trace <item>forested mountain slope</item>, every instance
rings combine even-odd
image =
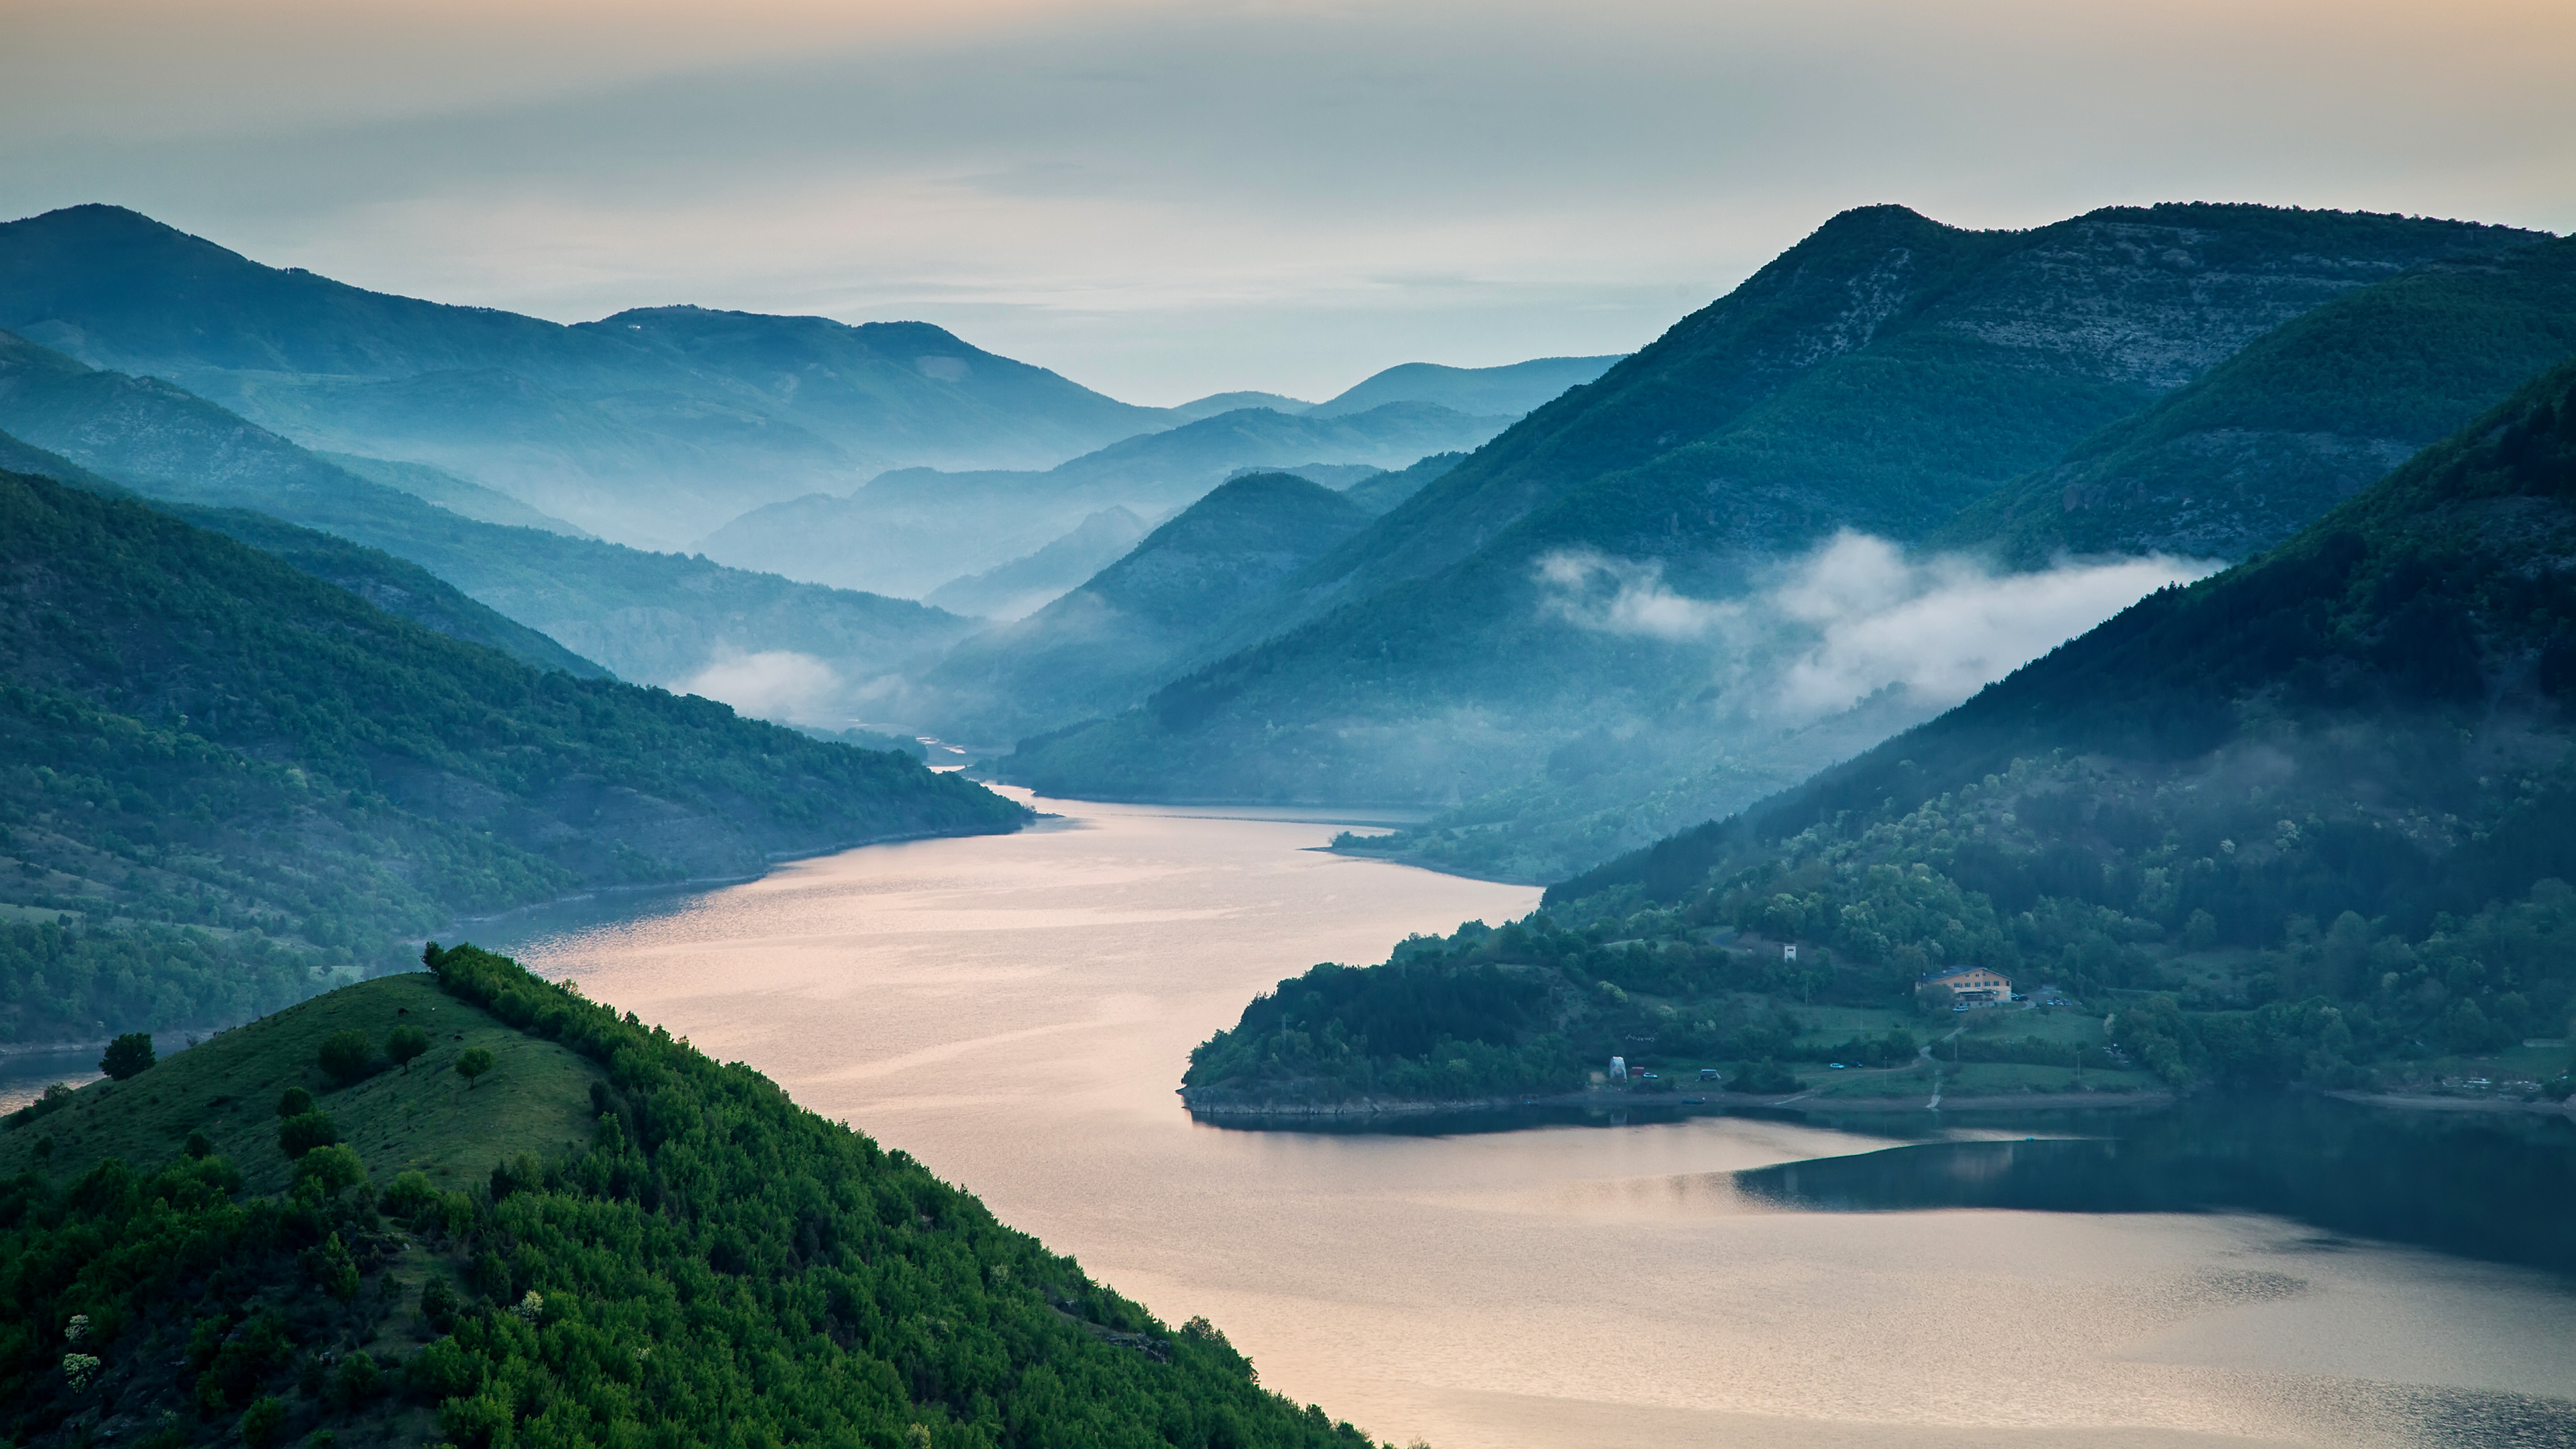
[[[2205,376],[2073,448],[2064,458],[1967,507],[1937,536],[1944,545],[1989,549],[2013,567],[2043,568],[2054,555],[2164,552],[2234,560],[2278,543],[2409,456],[2499,401],[2533,373],[2576,353],[2576,240],[2556,240],[2494,255],[2445,262],[2338,298],[2264,336]]]
[[[1965,232],[1892,205],[1842,212],[1739,286],[1587,385],[1537,410],[1450,475],[1299,578],[1276,628],[1462,561],[1533,512],[1568,501],[1532,538],[1665,555],[1794,545],[1839,522],[1919,534],[1967,502],[2213,366],[2264,332],[2344,292],[2441,257],[2499,251],[2543,236],[2507,228],[2377,215],[2196,204],[2107,209],[2031,231]],[[1628,475],[1580,502],[1570,495],[1611,475]]]
[[[544,513],[504,493],[429,464],[393,461],[348,453],[317,452],[317,458],[367,480],[406,492],[461,516],[507,526],[540,528],[579,537],[593,537],[585,530]]]
[[[700,546],[714,559],[834,585],[915,598],[964,573],[980,571],[1035,550],[1102,508],[1121,505],[1150,518],[1182,509],[1242,468],[1359,462],[1399,470],[1431,454],[1471,448],[1505,428],[1508,418],[1470,416],[1427,403],[1389,403],[1364,412],[1328,418],[1248,407],[1122,441],[1041,472],[901,470],[880,476],[846,497],[817,494],[751,511],[707,537]]]
[[[1527,927],[1408,944],[1390,966],[1291,981],[1200,1055],[1192,1080],[1217,1093],[1358,1092],[1391,1081],[1428,1094],[1562,1085],[1577,1068],[1553,1007],[1562,963],[1609,983],[1584,1007],[1649,1065],[1666,1050],[1763,1057],[1762,1020],[1730,1017],[1729,991],[1782,985],[1778,961],[1722,944],[1728,932],[1806,948],[1790,985],[1811,998],[1850,1004],[1901,1004],[1916,976],[1937,966],[1980,964],[2110,1010],[2115,1043],[2174,1084],[2221,1076],[2351,1086],[2425,1056],[2484,1052],[2561,1029],[2576,998],[2576,713],[2576,362],[2556,369],[2267,555],[2207,581],[2158,593],[1953,710],[1760,805],[1553,887]]]
[[[2551,241],[2491,256],[2442,263],[2346,294],[2266,335],[2203,377],[2079,445],[2064,460],[1970,507],[1939,534],[1939,542],[2026,569],[2047,569],[2057,553],[2163,553],[2234,558],[2278,542],[2512,391],[2534,373],[2576,352],[2576,242]],[[1351,849],[1470,873],[1533,881],[1561,879],[1699,821],[1725,815],[1795,781],[1823,760],[1844,757],[1925,716],[1882,697],[1868,710],[1813,727],[1829,737],[1732,740],[1712,759],[1704,745],[1612,734],[1582,735],[1551,753],[1545,771],[1458,806],[1420,827],[1351,843]]]
[[[579,678],[613,679],[611,672],[567,649],[551,637],[520,624],[472,598],[419,565],[335,535],[295,525],[250,509],[205,507],[167,502],[155,505],[164,512],[267,553],[306,574],[345,589],[386,612],[452,638],[494,649],[534,668],[561,671]]]
[[[412,624],[262,552],[145,506],[15,474],[0,479],[0,809],[14,866],[0,873],[0,900],[20,922],[69,912],[77,928],[0,927],[0,1030],[10,1039],[81,1038],[108,1028],[228,1021],[309,993],[319,970],[381,966],[443,923],[600,886],[757,874],[771,857],[890,837],[1011,830],[1024,810],[903,756],[822,743],[695,698],[541,669]]]
[[[1339,493],[1290,473],[1255,473],[1225,482],[1083,584],[1026,619],[968,638],[919,678],[932,719],[950,738],[1005,740],[1127,707],[1169,675],[1175,656],[1220,620],[1262,594],[1268,586],[1363,527],[1371,515]]]
[[[1245,613],[1229,638],[1240,643],[1311,618],[1170,685],[1147,708],[1013,762],[1009,777],[1075,793],[1451,803],[1526,779],[1580,730],[1652,728],[1711,688],[1718,714],[1744,705],[1723,695],[1729,664],[1652,616],[1632,628],[1602,629],[1635,591],[1712,602],[1742,596],[1786,558],[1852,528],[1901,541],[1920,539],[1962,505],[2054,458],[2089,434],[2197,376],[2273,326],[2343,293],[2437,257],[2527,244],[2533,234],[2459,224],[2251,207],[2176,206],[2105,211],[2030,232],[1964,233],[1892,207],[1843,214],[1729,295],[1586,386],[1542,408]]]
[[[1373,1449],[1366,1434],[1261,1389],[1250,1364],[1203,1318],[1170,1328],[900,1152],[797,1107],[773,1084],[483,951],[430,950],[432,970],[355,985],[165,1058],[129,1081],[95,1084],[0,1138],[0,1262],[0,1432],[28,1445],[187,1441],[375,1446],[520,1444],[1050,1446],[1167,1445],[1177,1449]],[[409,1030],[427,1051],[399,1071],[365,1057]],[[359,1044],[356,1081],[316,1071],[341,1033]],[[312,1099],[289,1126],[273,1115],[289,1092]],[[450,1069],[479,1051],[490,1069],[470,1082]]]
[[[540,529],[497,526],[465,519],[401,490],[366,481],[169,382],[92,369],[14,335],[0,333],[0,426],[159,500],[223,508],[247,508],[334,534],[421,565],[481,602],[631,680],[682,685],[716,658],[783,650],[810,655],[856,683],[970,633],[973,622],[913,603],[799,584],[678,555],[656,554]]]
[[[273,269],[119,207],[79,206],[0,225],[0,323],[101,368],[165,377],[310,446],[437,463],[610,537],[663,547],[682,543],[750,506],[904,465],[1041,467],[1168,421],[1160,411],[1121,404],[1048,372],[984,352],[924,323],[846,324],[685,308],[645,309],[573,328],[491,309],[450,306],[361,290],[297,269]]]

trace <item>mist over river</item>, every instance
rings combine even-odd
[[[2372,1109],[2309,1101],[2226,1134],[2099,1122],[1881,1121],[1869,1132],[1741,1116],[1566,1120],[1508,1132],[1421,1123],[1399,1132],[1251,1131],[1194,1124],[1174,1094],[1190,1046],[1233,1021],[1250,995],[1317,961],[1376,962],[1399,937],[1526,913],[1538,892],[1316,852],[1339,826],[1315,817],[1034,800],[1059,815],[1022,834],[863,848],[708,893],[588,902],[486,928],[474,938],[766,1073],[807,1106],[904,1149],[1170,1322],[1205,1313],[1256,1361],[1265,1384],[1388,1438],[1454,1449],[1590,1446],[2576,1445],[2576,1294],[2565,1274],[2567,1123],[2382,1126]],[[2444,1213],[2407,1196],[2429,1182],[2488,1213]]]

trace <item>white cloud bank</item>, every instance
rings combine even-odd
[[[1760,712],[1810,718],[1841,711],[1886,685],[1903,685],[1926,703],[1950,705],[2093,627],[2155,589],[2208,576],[2219,564],[2159,555],[2092,564],[2065,564],[2035,573],[1994,575],[1970,559],[1948,555],[1917,561],[1886,540],[1847,530],[1787,567],[1778,579],[1739,598],[1712,600],[1683,595],[1665,583],[1663,564],[1582,552],[1555,553],[1540,560],[1538,571],[1547,609],[1583,628],[1677,642],[1706,641],[1738,702]]]
[[[721,656],[675,687],[680,691],[727,703],[742,715],[785,723],[838,727],[846,721],[839,719],[843,680],[830,664],[810,654],[781,650]]]

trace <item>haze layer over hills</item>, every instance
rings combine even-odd
[[[919,468],[886,473],[846,497],[811,495],[752,511],[705,538],[699,545],[710,558],[817,582],[910,597],[1035,551],[1104,508],[1123,507],[1143,517],[1168,517],[1242,469],[1326,462],[1400,469],[1430,454],[1473,448],[1509,426],[1509,416],[1471,417],[1435,404],[1401,401],[1331,418],[1246,407],[1120,442],[1042,472],[943,473]]]
[[[649,546],[680,545],[749,507],[903,465],[1044,466],[1163,423],[1156,410],[1131,407],[919,323],[845,324],[678,307],[636,310],[578,326],[368,292],[298,270],[275,270],[121,208],[85,205],[0,226],[0,324],[100,368],[164,377],[307,446],[439,464],[612,539]]]
[[[915,603],[801,585],[677,555],[649,553],[549,530],[497,526],[468,519],[401,490],[372,483],[167,382],[93,370],[18,337],[0,334],[0,427],[156,499],[207,506],[248,508],[338,535],[421,565],[485,604],[631,680],[682,686],[719,660],[791,650],[852,682],[878,677],[973,630],[972,622]]]
[[[1123,558],[1030,617],[964,641],[921,677],[922,687],[941,696],[927,706],[959,739],[1006,739],[1123,707],[1173,672],[1177,658],[1209,628],[1261,596],[1269,586],[1365,526],[1371,513],[1344,495],[1291,473],[1252,473],[1226,482],[1148,536]]]

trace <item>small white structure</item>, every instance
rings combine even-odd
[[[1797,959],[1797,946],[1793,943],[1783,945],[1782,952],[1782,959],[1784,963],[1794,963]]]
[[[1623,1056],[1614,1055],[1609,1060],[1609,1080],[1627,1082],[1629,1075]]]

